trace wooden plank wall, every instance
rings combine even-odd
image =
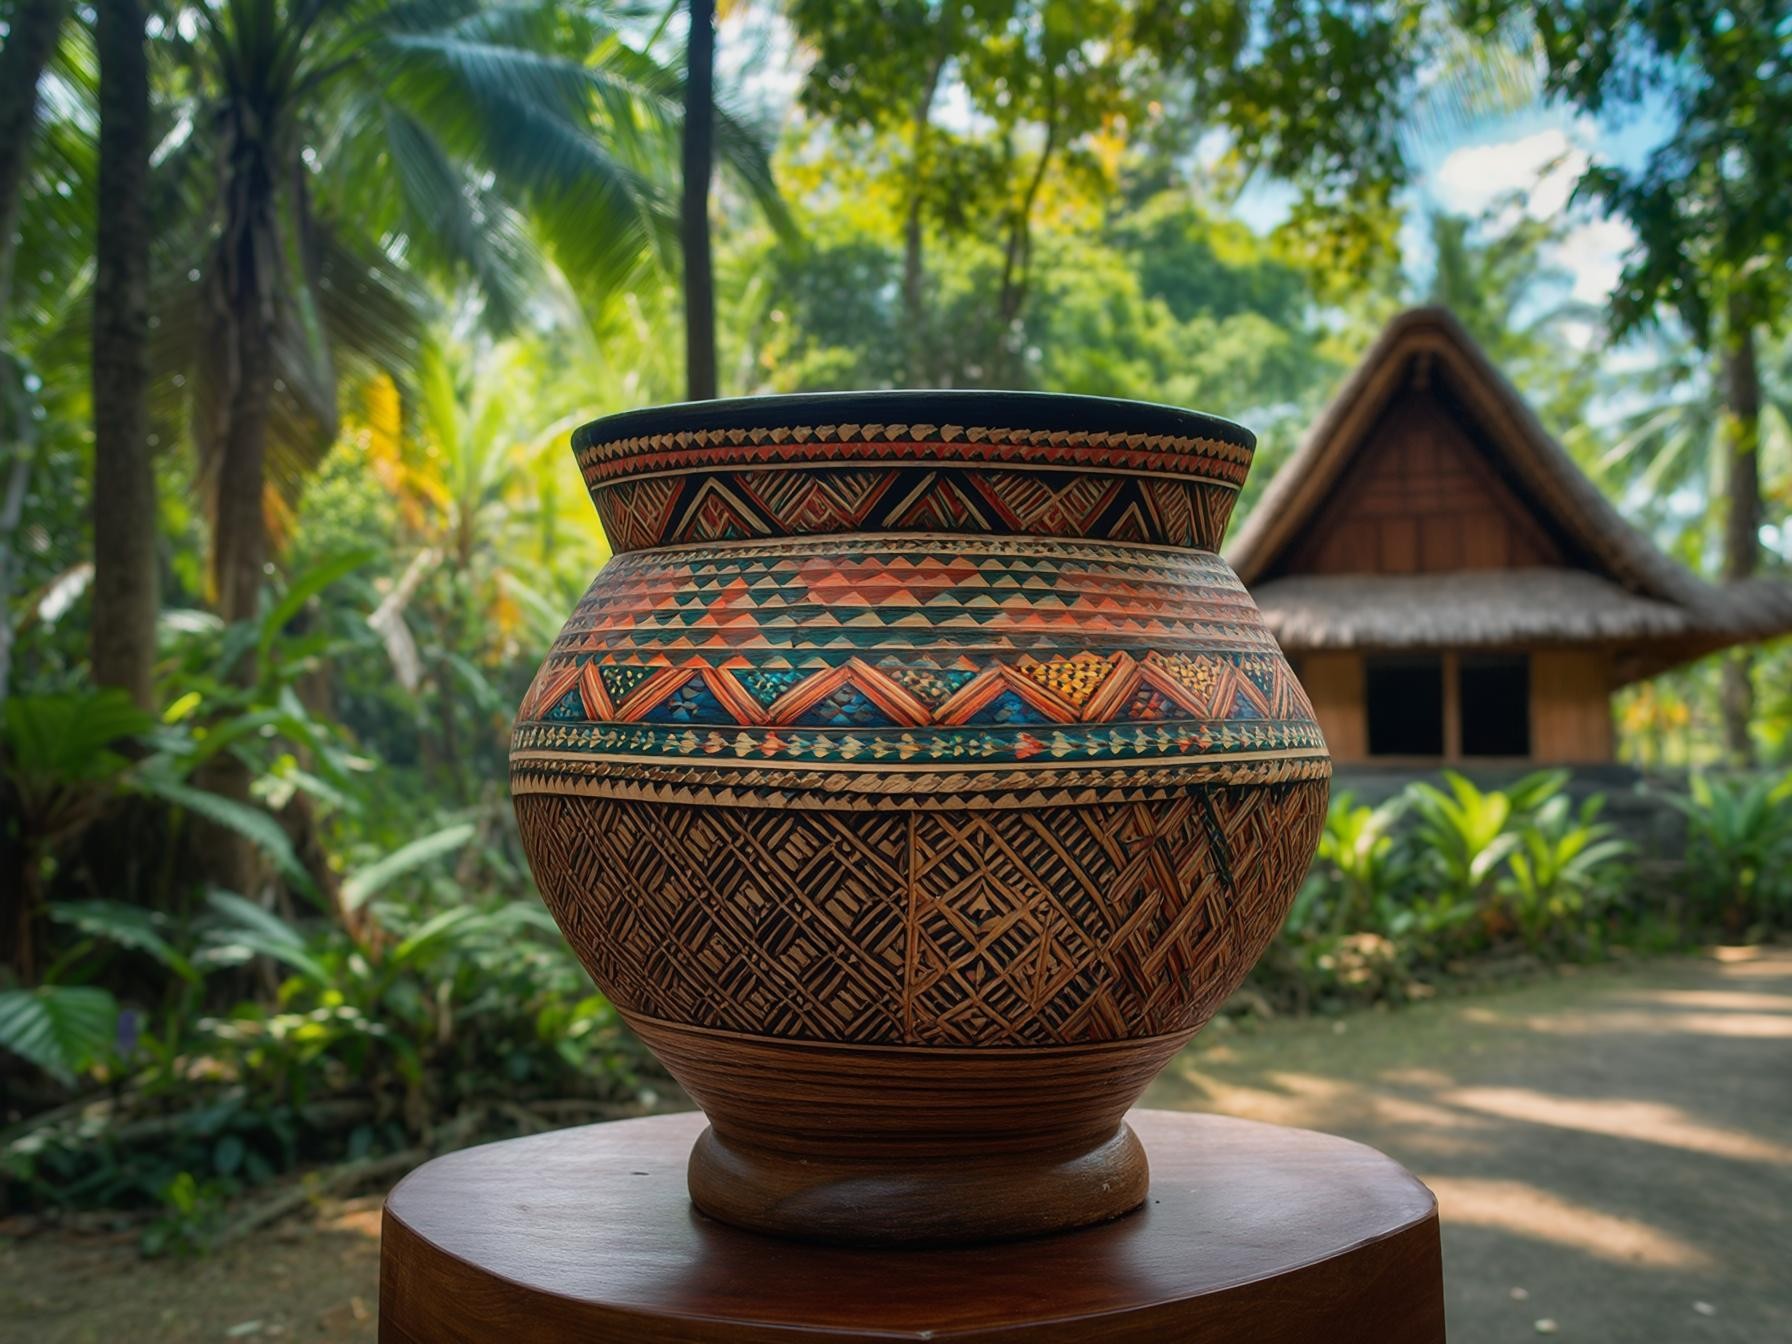
[[[1611,673],[1609,657],[1600,650],[1539,650],[1531,654],[1532,758],[1543,763],[1591,763],[1611,761],[1615,754],[1614,728],[1610,701]]]
[[[1292,549],[1278,573],[1421,573],[1545,566],[1562,563],[1561,553],[1509,488],[1492,472],[1446,405],[1432,393],[1410,390],[1398,398],[1366,438],[1365,445],[1317,516],[1311,534]]]
[[[1314,707],[1316,718],[1334,760],[1342,762],[1361,761],[1367,757],[1366,717],[1364,706],[1364,664],[1361,656],[1355,652],[1315,653],[1302,654],[1295,669]]]

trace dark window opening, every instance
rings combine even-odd
[[[1443,661],[1438,656],[1420,657],[1372,658],[1366,661],[1365,680],[1369,755],[1435,757],[1444,755]]]
[[[1530,682],[1528,656],[1521,654],[1509,655],[1462,655],[1458,681],[1461,724],[1461,749],[1464,756],[1501,757],[1525,757],[1530,755]]]

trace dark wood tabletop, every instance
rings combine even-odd
[[[1101,1226],[1035,1239],[953,1249],[858,1250],[786,1241],[736,1230],[693,1211],[684,1184],[687,1156],[705,1121],[698,1113],[595,1125],[481,1146],[437,1158],[403,1179],[386,1202],[382,1242],[381,1339],[391,1344],[505,1340],[558,1342],[913,1340],[988,1341],[1249,1341],[1253,1344],[1437,1344],[1445,1338],[1436,1202],[1419,1180],[1373,1149],[1327,1135],[1214,1116],[1138,1110],[1129,1117],[1150,1155],[1151,1191],[1142,1210]]]

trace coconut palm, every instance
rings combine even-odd
[[[99,69],[99,151],[97,183],[104,210],[97,212],[90,358],[96,488],[91,493],[94,568],[90,649],[91,675],[97,685],[121,688],[144,710],[152,709],[152,669],[159,602],[156,521],[156,489],[149,430],[149,185],[152,127],[145,5],[139,0],[96,0],[94,27]]]
[[[681,79],[632,48],[601,8],[535,3],[481,5],[462,0],[215,0],[183,10],[169,43],[187,99],[167,161],[190,211],[188,293],[164,308],[161,359],[170,380],[182,378],[214,511],[212,578],[221,614],[239,620],[255,611],[268,549],[265,512],[269,487],[288,496],[333,442],[341,381],[375,369],[401,373],[415,359],[418,273],[444,273],[480,288],[489,320],[501,326],[526,316],[541,273],[555,266],[579,293],[602,301],[653,260],[674,254]],[[716,123],[719,160],[763,204],[775,203],[764,149],[731,117]]]
[[[25,52],[26,25],[42,21],[43,5],[16,5],[0,59],[0,122],[9,128],[20,105],[28,109],[15,143],[10,129],[0,134],[0,178],[16,172],[16,202],[23,205],[10,225],[0,222],[0,700],[9,690],[15,623],[23,624],[31,592],[58,579],[68,566],[57,560],[48,571],[33,548],[19,544],[23,531],[35,525],[74,526],[77,520],[58,511],[65,494],[30,488],[54,462],[73,463],[85,457],[79,439],[88,382],[80,325],[90,276],[96,200],[94,127],[90,112],[97,84],[97,72],[80,24],[61,22],[38,39],[53,44],[37,67],[22,73],[12,54]],[[0,180],[0,217],[8,212],[5,181]]]
[[[56,48],[67,5],[65,0],[18,0],[5,15],[7,35],[0,45],[0,322],[4,322],[9,305],[15,234],[25,182],[27,159],[35,138],[34,131],[38,116],[40,79]]]
[[[164,182],[185,227],[164,242],[163,268],[179,282],[159,298],[156,346],[165,415],[177,404],[191,423],[212,518],[210,577],[219,614],[233,623],[256,614],[269,552],[269,519],[288,519],[295,494],[335,440],[344,385],[380,374],[403,380],[417,363],[430,274],[478,289],[491,326],[540,317],[543,275],[554,273],[582,298],[600,304],[650,264],[675,256],[682,79],[632,47],[603,7],[531,0],[490,6],[467,0],[208,0],[182,9],[163,41],[178,102],[176,128],[161,151]],[[766,152],[732,117],[716,117],[717,158],[764,205],[776,207]],[[201,848],[216,883],[243,892],[257,882],[255,858],[233,835],[202,836]],[[221,753],[200,782],[237,802],[248,798],[248,767]],[[236,675],[253,677],[246,651]]]
[[[1597,307],[1571,297],[1568,274],[1548,261],[1548,247],[1562,236],[1561,222],[1533,219],[1505,205],[1497,205],[1480,220],[1436,211],[1429,218],[1434,265],[1423,301],[1449,307],[1498,366],[1515,379],[1551,426],[1572,440],[1590,394],[1595,355],[1590,349],[1577,349],[1566,336],[1572,323],[1593,331],[1602,317]],[[1495,223],[1500,214],[1513,215],[1509,223]]]
[[[1608,445],[1598,464],[1600,475],[1625,492],[1656,531],[1679,534],[1677,548],[1686,562],[1698,566],[1712,562],[1720,549],[1722,519],[1715,505],[1724,497],[1725,483],[1721,436],[1726,396],[1707,355],[1664,330],[1654,345],[1654,358],[1609,376],[1605,398],[1620,408],[1606,435]],[[1765,497],[1792,503],[1792,341],[1762,351],[1762,402],[1760,424],[1760,474]]]

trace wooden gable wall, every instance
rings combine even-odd
[[[1561,565],[1566,558],[1510,486],[1500,479],[1462,425],[1457,408],[1428,386],[1408,386],[1396,392],[1314,518],[1312,530],[1287,550],[1273,569],[1274,574],[1405,574]]]

